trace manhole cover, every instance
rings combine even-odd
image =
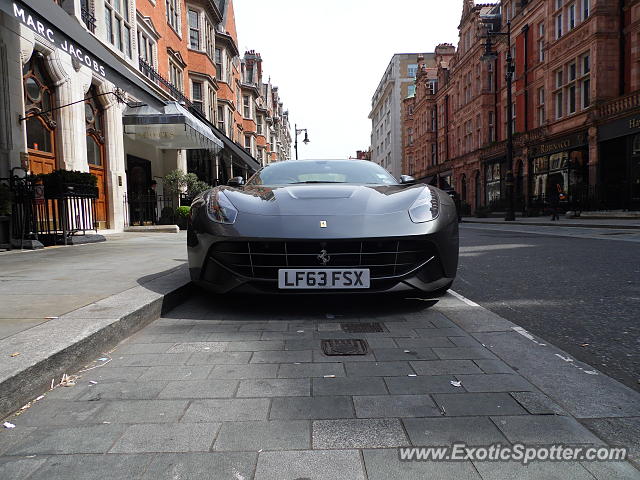
[[[341,323],[341,327],[344,332],[349,333],[378,333],[385,332],[385,330],[381,323],[377,322],[373,322],[369,323]]]
[[[328,340],[321,340],[321,346],[325,355],[330,356],[364,355],[366,355],[368,351],[368,346],[365,340],[359,339],[330,339]]]

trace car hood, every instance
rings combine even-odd
[[[273,187],[255,186],[248,186],[242,189],[223,187],[224,194],[240,212],[262,215],[324,215],[328,216],[345,215],[366,215],[385,214],[403,211],[407,211],[426,186],[422,185],[405,186],[401,185],[382,186],[319,184],[306,184]]]

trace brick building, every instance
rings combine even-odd
[[[68,219],[69,230],[121,230],[126,226],[160,222],[162,210],[174,211],[179,196],[165,190],[163,179],[172,169],[192,172],[209,184],[226,183],[231,176],[248,176],[267,162],[290,158],[290,139],[288,117],[276,88],[262,78],[262,58],[252,50],[240,58],[232,0],[4,0],[0,4],[0,188],[32,188],[27,174],[47,174],[55,170],[90,172],[97,177],[97,197],[94,204]],[[52,243],[67,235],[57,227],[66,223],[50,217],[11,222],[13,240],[25,238],[35,246],[43,236],[40,226],[46,224]],[[28,195],[11,207],[14,212],[30,212]]]
[[[412,172],[426,182],[452,184],[472,211],[485,206],[498,210],[505,208],[506,193],[505,176],[513,167],[517,207],[530,212],[543,210],[553,189],[567,193],[567,208],[612,209],[640,209],[640,34],[640,1],[615,2],[596,0],[542,0],[526,2],[507,0],[491,5],[475,5],[472,0],[464,3],[459,29],[460,39],[454,54],[436,58],[436,67],[419,67],[415,97],[404,101],[404,147],[403,172]],[[511,27],[512,54],[515,64],[513,91],[513,119],[507,119],[505,69],[506,41],[493,40],[498,59],[487,62],[482,61],[487,23],[502,32],[507,32],[507,21]],[[507,127],[514,131],[514,153],[513,166],[506,163],[506,143]],[[435,109],[436,125],[424,121]]]

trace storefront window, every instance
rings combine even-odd
[[[102,128],[102,121],[103,111],[101,106],[98,102],[97,94],[99,95],[95,87],[91,87],[88,92],[85,102],[85,118],[86,132],[87,160],[88,164],[99,167],[103,166],[103,152],[104,138]]]
[[[501,172],[500,163],[493,163],[491,164],[487,164],[485,168],[486,190],[486,201],[488,205],[490,205],[499,201],[501,197]]]
[[[50,111],[52,106],[52,83],[44,67],[43,57],[36,52],[24,68],[24,97],[26,122],[27,145],[30,150],[41,152],[54,153],[54,131],[56,124]],[[49,156],[51,165],[56,162]]]
[[[640,134],[639,134],[635,136],[633,142],[633,146],[632,150],[634,155],[640,155]]]

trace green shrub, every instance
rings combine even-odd
[[[478,207],[475,212],[475,216],[478,218],[488,218],[488,217],[491,212],[489,208],[485,206],[486,207]]]
[[[177,208],[176,209],[175,213],[177,218],[188,218],[190,214],[190,208],[192,207],[186,206],[181,206]]]
[[[194,197],[203,191],[212,187],[199,179],[194,173],[185,173],[180,170],[174,170],[164,175],[163,184],[166,190],[175,195],[183,193],[190,197]]]

